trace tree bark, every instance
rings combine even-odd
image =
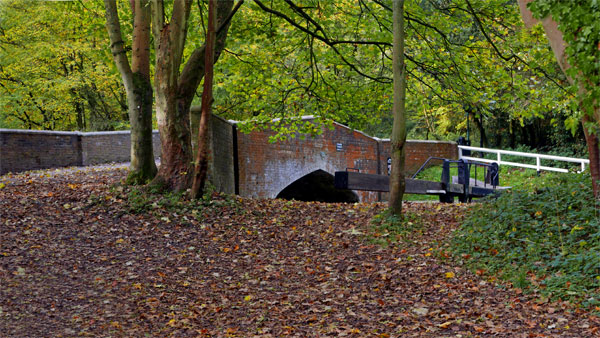
[[[112,0],[105,0],[106,24],[111,44],[110,48],[116,65],[121,75],[127,97],[128,109],[131,131],[131,146],[130,150],[131,162],[127,182],[131,184],[144,184],[153,178],[156,174],[157,170],[154,159],[152,139],[152,110],[153,96],[150,78],[150,10],[148,0],[132,0],[132,9],[134,13],[134,23],[132,54],[132,65],[129,64],[121,31],[117,10],[116,1]]]
[[[192,161],[193,157],[191,140],[190,117],[189,110],[196,90],[204,74],[204,53],[204,46],[195,50],[181,72],[183,73],[179,74],[191,5],[191,0],[179,1],[174,2],[171,20],[166,24],[164,19],[163,0],[153,0],[153,23],[156,45],[156,72],[155,77],[156,99],[156,111],[159,129],[161,134],[162,154],[159,171],[152,184],[161,186],[172,191],[183,191],[190,187],[192,180]],[[217,1],[217,18],[227,18],[231,13],[233,1]],[[224,47],[228,25],[218,37],[215,46],[215,56],[219,55]]]
[[[178,95],[184,106],[190,109],[195,92],[202,80],[205,70],[205,50],[206,46],[203,46],[193,51],[182,72],[179,82],[179,91]],[[232,11],[233,1],[218,1],[216,13],[217,17],[216,34],[216,39],[213,56],[215,64],[219,58],[224,48],[230,24],[228,19],[238,10],[244,0],[240,0]],[[193,145],[197,147],[197,135],[199,130],[200,116],[200,111],[190,111],[190,115]]]
[[[394,0],[393,5],[393,80],[394,85],[393,104],[393,114],[394,118],[393,127],[391,138],[391,149],[392,167],[390,179],[390,191],[389,210],[392,215],[402,216],[402,202],[405,189],[405,144],[406,136],[405,113],[406,79],[404,59],[404,0]]]
[[[178,78],[187,31],[188,21],[192,2],[187,0],[173,2],[172,16],[167,24],[164,19],[163,1],[154,1],[153,26],[155,30],[156,52],[155,82],[156,98],[156,111],[158,126],[161,137],[162,155],[159,170],[152,184],[176,192],[184,190],[189,187],[191,175],[191,163],[192,159],[189,116],[177,102],[176,98]]]
[[[194,199],[202,196],[208,171],[208,159],[209,155],[208,138],[208,129],[212,109],[212,100],[214,55],[216,22],[215,13],[215,0],[209,0],[208,11],[208,27],[206,36],[205,51],[205,72],[201,106],[201,115],[198,132],[196,156],[193,181],[190,197]]]
[[[479,116],[475,115],[473,120],[477,126],[480,136],[480,147],[485,148],[487,148],[489,145],[488,139],[485,130],[483,122],[483,118],[482,114],[479,114]]]
[[[590,133],[586,125],[591,122],[589,116],[584,114],[582,121],[583,128],[589,155],[588,156],[590,163],[590,171],[592,179],[592,185],[594,196],[598,199],[600,195],[600,146],[597,133]]]

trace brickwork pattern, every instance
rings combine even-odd
[[[233,123],[214,116],[210,124],[210,145],[211,155],[209,179],[218,191],[235,194],[236,187],[242,197],[273,198],[294,181],[317,170],[323,170],[331,174],[351,168],[364,173],[387,174],[390,154],[390,140],[377,139],[334,122],[334,129],[325,128],[320,136],[302,138],[299,134],[285,142],[269,143],[268,139],[273,133],[266,131],[245,134],[238,131]],[[128,131],[87,133],[10,130],[1,129],[0,134],[0,174],[34,169],[128,161],[130,157],[130,135]],[[406,145],[406,170],[409,175],[415,172],[430,156],[456,159],[459,153],[455,142],[423,141],[408,141]],[[367,192],[357,192],[362,202],[387,201],[387,193]],[[158,132],[154,131],[153,138],[155,156],[160,157],[160,141]]]
[[[93,132],[89,133],[22,130],[14,130],[0,129],[0,174],[58,167],[75,166],[83,166],[104,163],[130,161],[130,131],[102,132]],[[154,153],[156,158],[160,157],[160,140],[159,135],[156,130],[153,134]]]
[[[41,169],[60,166],[71,166],[81,164],[80,140],[80,136],[74,133],[49,132],[39,131],[0,130],[0,174],[4,174],[8,172],[20,172],[20,171]]]
[[[209,126],[210,130],[209,134],[210,138],[210,159],[209,180],[214,186],[217,191],[231,194],[235,194],[234,152],[234,140],[233,136],[234,130],[234,126],[227,121],[219,117],[212,115]]]
[[[365,173],[378,174],[388,174],[388,160],[390,156],[390,141],[374,138],[336,123],[333,130],[325,128],[321,135],[304,139],[298,135],[284,142],[268,143],[271,132],[253,132],[249,134],[238,133],[240,195],[261,198],[274,198],[283,189],[298,179],[314,171],[321,169],[333,175],[337,171],[352,169]],[[426,141],[416,141],[408,140],[406,146],[406,171],[408,175],[414,173],[430,156],[456,159],[458,155],[456,143],[452,142]],[[388,193],[368,192],[358,191],[361,202],[387,201]]]

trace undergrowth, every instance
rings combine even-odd
[[[415,213],[408,212],[404,211],[402,217],[390,214],[389,210],[386,210],[373,217],[371,221],[371,228],[368,238],[371,243],[385,246],[400,240],[407,241],[411,238],[420,235],[424,227],[421,218]]]
[[[466,263],[468,267],[479,272],[493,274],[509,281],[516,287],[540,293],[547,298],[568,300],[585,307],[599,309],[600,303],[600,216],[594,201],[589,174],[544,174],[537,178],[529,178],[518,188],[503,193],[496,199],[491,199],[473,208],[452,240],[452,248],[456,257]]]
[[[212,187],[208,186],[204,195],[200,199],[190,200],[186,193],[176,193],[153,187],[128,186],[123,194],[127,200],[126,204],[130,213],[138,214],[143,213],[152,213],[158,210],[164,210],[172,212],[186,213],[188,212],[196,216],[199,211],[208,208],[233,207],[239,209],[238,201],[232,196],[216,192]]]

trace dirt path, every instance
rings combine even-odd
[[[497,286],[494,280],[472,274],[452,264],[445,251],[445,240],[457,224],[455,216],[464,210],[464,206],[420,203],[406,204],[416,226],[409,241],[402,240],[383,246],[392,236],[381,230],[374,231],[369,221],[384,206],[361,204],[352,205],[218,198],[205,207],[185,210],[171,208],[166,199],[157,201],[142,214],[131,213],[125,202],[128,191],[112,186],[124,177],[124,169],[102,169],[65,172],[55,175],[16,175],[0,192],[0,337],[112,336],[117,337],[172,336],[177,337],[404,337],[408,336],[455,337],[589,337],[598,333],[598,318],[560,303],[543,303],[518,291]]]

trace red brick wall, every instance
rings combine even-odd
[[[348,168],[355,168],[364,173],[387,174],[387,160],[389,156],[390,141],[374,138],[339,124],[335,124],[332,130],[325,128],[321,135],[302,140],[299,135],[287,141],[274,143],[267,142],[271,132],[253,132],[247,135],[235,130],[237,140],[239,195],[247,197],[274,198],[287,186],[303,176],[320,169],[334,175],[335,171],[342,171]],[[86,165],[105,162],[129,160],[129,132],[76,133],[0,130],[0,173],[73,165]],[[233,194],[236,174],[234,159],[235,154],[234,129],[228,121],[217,118],[211,120],[212,165],[211,181],[221,191]],[[457,159],[457,145],[453,142],[423,141],[407,141],[406,158],[406,170],[409,175],[413,173],[431,156]],[[357,192],[361,201],[387,200],[387,195],[374,192]],[[161,154],[158,133],[154,134],[155,156]]]
[[[268,137],[273,134],[269,132],[253,132],[249,134],[238,133],[239,179],[239,191],[242,196],[265,198],[273,198],[287,186],[298,179],[316,170],[323,170],[333,175],[337,171],[342,171],[348,168],[358,168],[361,172],[372,173],[378,173],[378,147],[377,140],[343,126],[335,124],[333,131],[325,128],[323,134],[302,140],[297,136],[284,142],[268,143]],[[371,192],[357,192],[361,201],[372,201],[377,200],[377,193]]]
[[[458,158],[458,150],[456,142],[442,141],[412,140],[407,140],[405,152],[406,159],[405,166],[406,174],[411,175],[416,172],[427,159],[431,157],[438,157],[457,160]],[[387,160],[390,156],[390,140],[381,140],[380,144],[381,160],[381,169],[382,173],[387,173]],[[440,161],[433,161],[432,164],[440,164]]]
[[[287,186],[298,179],[316,170],[321,169],[333,175],[337,171],[342,171],[352,167],[364,173],[387,174],[387,160],[390,155],[389,140],[382,140],[374,138],[339,124],[334,124],[334,130],[325,128],[321,135],[302,140],[298,135],[294,138],[274,143],[267,142],[271,132],[253,132],[249,134],[238,133],[239,193],[243,196],[263,198],[273,198]],[[406,158],[406,166],[407,174],[412,174],[431,156],[457,159],[457,150],[455,142],[421,141],[407,141]],[[387,195],[374,192],[357,192],[361,201],[369,202],[387,199]]]

